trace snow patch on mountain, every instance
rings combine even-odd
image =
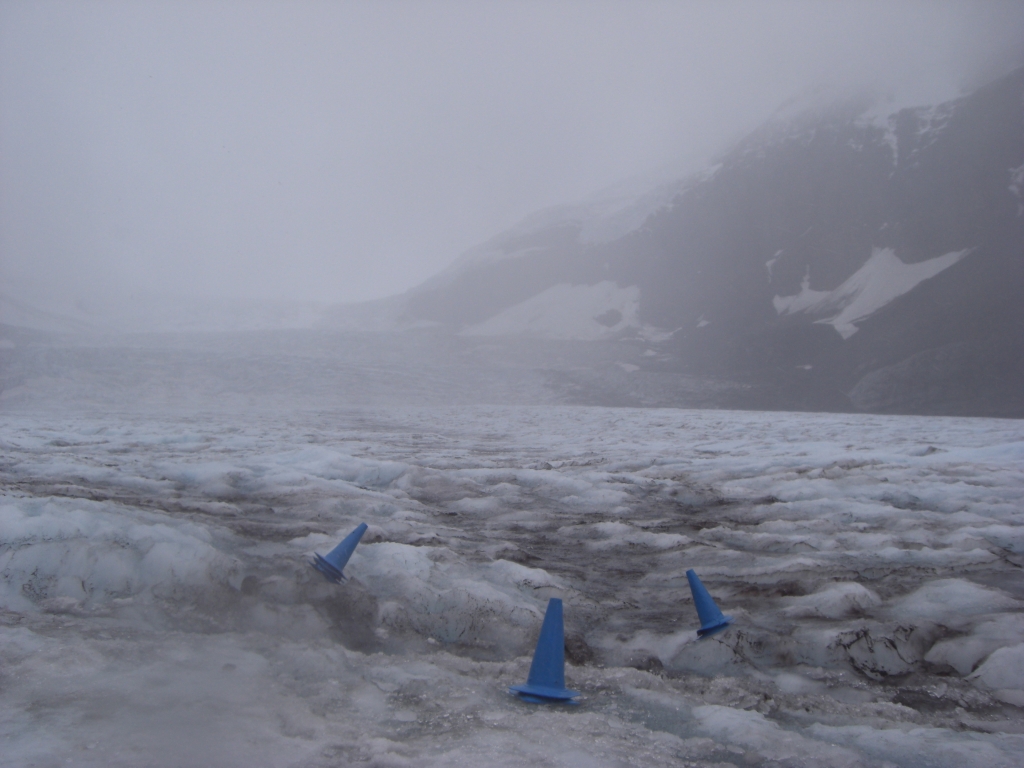
[[[1024,198],[1022,198],[1022,192],[1024,192],[1024,163],[1019,166],[1009,169],[1010,179],[1010,183],[1008,189],[1018,201],[1018,217],[1024,214]]]
[[[772,303],[779,315],[801,312],[832,315],[816,322],[832,325],[844,339],[850,338],[858,329],[855,323],[865,319],[900,296],[909,292],[922,282],[935,276],[964,258],[971,249],[947,253],[929,260],[912,264],[903,263],[891,248],[877,249],[859,270],[833,291],[815,291],[810,288],[809,267],[802,283],[800,293],[789,297],[775,296]]]
[[[501,312],[482,323],[463,329],[462,336],[492,336],[525,335],[552,339],[597,340],[612,337],[628,329],[641,329],[638,317],[640,290],[635,286],[621,288],[613,281],[604,281],[595,285],[581,285],[559,284]]]
[[[856,119],[856,126],[878,129],[882,134],[882,141],[889,147],[892,157],[893,168],[898,164],[899,154],[898,139],[895,132],[895,114],[897,110],[894,103],[891,99],[877,99]]]
[[[932,106],[919,108],[915,110],[917,134],[919,144],[916,150],[920,151],[933,143],[944,130],[957,106],[957,102],[951,102]]]
[[[894,167],[898,164],[899,156],[898,143],[898,139],[892,126],[891,118],[884,127],[883,140],[890,149],[892,156],[892,162]]]
[[[812,309],[832,294],[828,291],[817,291],[810,288],[810,269],[808,265],[801,286],[801,291],[796,295],[785,297],[776,295],[773,299],[773,304],[778,314],[791,314]]]

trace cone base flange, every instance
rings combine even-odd
[[[566,689],[558,689],[526,684],[510,687],[510,692],[515,694],[521,699],[530,703],[538,703],[555,704],[559,703],[578,704],[573,698],[579,696],[579,692]]]
[[[704,626],[697,630],[698,637],[702,639],[718,633],[726,629],[733,622],[733,617],[729,616],[724,616],[722,621],[708,626]]]
[[[314,553],[314,559],[310,561],[310,565],[321,573],[330,583],[341,584],[345,579],[344,574],[318,553]]]

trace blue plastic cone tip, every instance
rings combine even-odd
[[[711,596],[700,580],[695,571],[691,569],[686,572],[694,602],[701,625],[697,631],[699,637],[703,638],[723,630],[733,621],[733,617],[723,615]]]
[[[324,575],[327,580],[333,583],[340,583],[346,579],[342,572],[367,528],[367,524],[361,523],[339,544],[325,556],[315,553],[311,565]]]
[[[511,686],[510,691],[519,695],[522,700],[534,703],[576,703],[569,700],[581,694],[565,688],[564,665],[564,632],[562,599],[552,597],[548,603],[526,685]]]

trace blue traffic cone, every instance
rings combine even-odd
[[[693,569],[686,572],[695,606],[702,626],[697,631],[699,637],[703,638],[723,630],[733,621],[732,617],[723,615]]]
[[[548,604],[526,685],[511,686],[509,691],[519,695],[522,700],[534,703],[574,703],[571,699],[581,694],[565,688],[564,665],[564,633],[562,600],[558,598],[551,598]]]
[[[338,584],[346,579],[342,572],[367,528],[367,524],[361,523],[339,544],[324,557],[314,552],[314,559],[310,564],[324,575],[328,581]]]

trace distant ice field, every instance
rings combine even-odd
[[[0,763],[15,766],[986,766],[1018,766],[1024,744],[1024,422],[974,419],[618,408],[473,406],[334,410],[251,415],[0,414]],[[567,685],[583,694],[576,707],[543,707],[518,701],[507,687],[525,681],[546,601],[555,595],[565,602]],[[685,571],[694,568],[734,626],[700,642]],[[307,564],[364,520],[370,526],[338,586],[330,584]]]

